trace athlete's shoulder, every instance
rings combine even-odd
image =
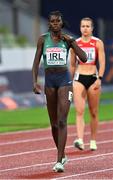
[[[48,35],[48,33],[44,33],[40,35],[38,39],[38,43],[36,44],[41,44],[39,45],[43,44],[45,40],[47,35]]]
[[[44,33],[40,36],[44,37],[44,38],[49,36],[50,34],[50,32],[45,32],[47,33]]]
[[[96,41],[101,40],[97,37],[93,36],[91,36],[91,40],[95,40]]]
[[[50,33],[48,32],[41,34],[39,38],[43,43],[44,43],[47,38],[49,37]]]
[[[93,36],[92,37],[92,41],[95,41],[97,45],[98,44],[103,44],[103,42],[100,38]]]

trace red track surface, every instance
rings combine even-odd
[[[93,152],[89,150],[90,132],[89,126],[86,126],[85,135],[85,151],[79,151],[73,147],[73,141],[76,135],[75,132],[75,126],[68,126],[68,137],[66,147],[66,153],[68,157],[68,162],[65,166],[65,172],[61,173],[56,173],[51,170],[56,160],[56,151],[51,134],[50,129],[37,130],[29,131],[25,131],[13,133],[6,133],[0,134],[0,179],[59,179],[113,179],[113,121],[108,122],[100,123],[99,127],[97,140],[98,150]]]

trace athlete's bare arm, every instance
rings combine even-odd
[[[102,41],[100,40],[98,40],[96,45],[98,50],[98,54],[99,68],[98,72],[100,78],[99,78],[98,77],[94,84],[94,89],[97,89],[101,87],[101,79],[99,79],[102,78],[103,77],[105,69],[105,56],[104,45]]]
[[[76,62],[77,58],[73,49],[71,47],[70,52],[70,71],[72,79],[74,78],[74,76],[76,68]]]
[[[87,56],[85,52],[77,45],[76,41],[72,38],[71,39],[69,35],[62,35],[62,37],[66,42],[67,40],[67,42],[72,49],[74,50],[75,54],[79,57],[82,62],[86,62],[87,60]]]
[[[85,52],[77,45],[76,41],[73,41],[72,43],[72,47],[74,50],[76,54],[80,59],[81,61],[85,63],[87,60],[87,56]]]
[[[40,86],[37,81],[39,66],[42,54],[44,39],[44,37],[42,36],[40,36],[37,44],[37,47],[34,60],[32,69],[33,83],[33,91],[38,94],[42,91],[41,90]]]
[[[105,54],[104,45],[102,41],[100,40],[98,40],[97,43],[98,54],[99,68],[99,76],[103,77],[105,69]]]

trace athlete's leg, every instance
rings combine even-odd
[[[59,128],[58,135],[58,160],[60,163],[65,154],[65,148],[67,137],[67,118],[70,106],[70,103],[72,103],[68,100],[69,96],[69,91],[73,92],[72,91],[72,87],[68,86],[64,86],[66,87],[60,87],[58,90],[58,110],[57,115]]]
[[[47,107],[50,120],[51,127],[52,133],[53,138],[56,146],[58,150],[58,129],[57,114],[57,89],[53,88],[51,88],[45,87],[45,91],[47,102]]]
[[[78,139],[83,139],[84,131],[85,124],[84,119],[85,104],[86,100],[86,90],[84,86],[79,82],[78,81],[74,81],[73,84],[73,97],[76,113],[76,119],[77,135]]]
[[[90,125],[91,127],[91,140],[96,140],[96,137],[98,125],[98,114],[99,102],[101,90],[101,88],[95,90],[93,87],[93,85],[90,87],[89,87],[87,95],[88,97],[88,102],[89,108],[91,119]]]

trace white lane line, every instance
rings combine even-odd
[[[0,158],[4,158],[8,157],[17,156],[29,154],[36,153],[44,152],[56,150],[56,148],[49,148],[45,149],[42,149],[38,150],[28,151],[17,153],[2,155],[0,155]],[[113,138],[112,140],[102,141],[98,141],[97,143],[98,145],[101,144],[113,143]],[[70,146],[66,146],[66,149],[73,148],[74,148],[71,144]],[[89,143],[86,143],[85,146],[89,145]]]
[[[0,146],[8,145],[21,143],[25,143],[38,141],[42,141],[46,140],[53,139],[52,136],[46,136],[48,137],[41,138],[37,138],[27,139],[14,141],[4,142],[0,143]],[[108,133],[113,132],[113,128],[111,129],[103,130],[99,130],[98,133]],[[71,133],[73,134],[68,134],[68,137],[72,137],[76,135],[75,133]],[[91,133],[89,132],[85,132],[84,135],[88,135]]]
[[[21,143],[25,143],[38,141],[42,141],[52,139],[52,137],[48,136],[47,137],[41,138],[34,138],[21,140],[13,141],[6,142],[0,143],[0,146],[8,145]]]
[[[35,132],[41,132],[39,131],[43,132],[44,131],[44,132],[50,130],[50,127],[44,127],[46,128],[41,128],[28,130],[23,130],[11,132],[6,132],[0,133],[0,135],[4,135],[2,136],[7,135],[12,135],[21,134],[25,134]],[[45,129],[46,130],[44,130],[44,129]]]
[[[50,127],[46,127],[48,128],[42,128],[29,130],[25,130],[13,132],[10,132],[0,133],[0,135],[6,135],[17,134],[26,133],[24,134],[28,133],[32,132],[30,133],[34,132],[45,131],[43,132],[50,130]],[[113,124],[113,118],[112,120],[99,122],[99,125],[109,124]],[[75,125],[68,125],[69,129],[71,126],[71,128],[75,128]],[[87,125],[87,124],[86,123],[86,125]]]
[[[42,167],[43,166],[48,167],[46,166],[51,165],[55,163],[56,162],[51,162],[49,163],[36,164],[25,166],[16,167],[12,168],[4,169],[0,170],[0,172],[5,172],[10,171],[23,169],[37,167]],[[105,153],[91,156],[85,157],[73,158],[68,160],[68,162],[82,160],[90,159],[94,158],[98,158],[98,161],[100,157],[112,156],[113,154],[113,152],[110,153]]]
[[[99,170],[86,172],[77,174],[69,175],[70,176],[65,176],[57,178],[54,178],[50,180],[54,180],[67,179],[68,178],[69,179],[73,177],[81,176],[88,175],[92,174],[105,172],[110,171],[112,171],[113,170],[113,166],[112,168],[103,169]],[[97,174],[96,175],[97,177]]]

